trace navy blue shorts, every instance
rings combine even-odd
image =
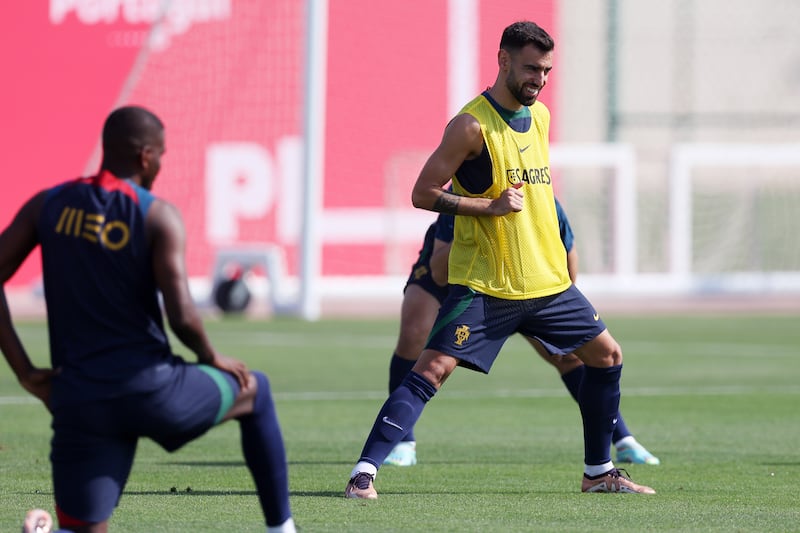
[[[488,373],[504,342],[514,333],[520,333],[528,337],[537,338],[552,355],[566,355],[596,337],[607,328],[584,295],[573,285],[564,292],[552,296],[523,300],[507,300],[486,295],[460,285],[450,285],[449,296],[440,310],[426,347],[457,358],[460,366]]]
[[[449,291],[449,285],[441,286],[435,283],[430,273],[430,269],[426,266],[424,268],[413,271],[404,288],[404,293],[409,285],[417,285],[425,291],[430,294],[442,305],[446,299]]]
[[[417,285],[437,299],[440,305],[444,302],[447,296],[449,288],[447,285],[441,286],[435,283],[431,275],[430,258],[433,252],[435,233],[435,225],[432,225],[426,233],[422,248],[419,253],[417,261],[413,264],[403,292],[410,285]]]
[[[51,444],[51,461],[56,504],[63,512],[76,519],[91,522],[102,522],[110,517],[122,493],[132,466],[138,439],[143,436],[152,439],[168,451],[173,451],[201,435],[220,421],[230,408],[239,392],[238,384],[232,375],[207,366],[181,362],[168,368],[174,373],[167,386],[150,393],[132,395],[67,407],[56,408],[53,413],[53,438]]]

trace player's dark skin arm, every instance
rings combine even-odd
[[[48,405],[50,394],[52,377],[56,372],[50,369],[42,369],[34,366],[15,330],[5,294],[5,285],[38,244],[36,221],[45,194],[40,193],[28,201],[20,210],[9,227],[0,234],[0,293],[0,348],[22,387]]]
[[[414,186],[412,193],[412,202],[415,207],[443,213],[471,216],[502,216],[508,213],[521,210],[523,194],[521,190],[512,188],[506,189],[498,198],[463,197],[443,189],[464,161],[473,159],[481,153],[484,141],[480,125],[472,115],[463,114],[454,118],[447,126],[441,143],[431,155],[424,166]]]
[[[147,219],[147,228],[151,243],[154,273],[157,285],[162,293],[166,315],[170,327],[180,341],[196,354],[199,362],[233,374],[243,389],[248,387],[249,373],[244,363],[215,352],[207,336],[200,317],[190,293],[185,263],[185,229],[181,218],[176,208],[165,201],[155,200],[151,206]]]

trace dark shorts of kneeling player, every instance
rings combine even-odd
[[[53,413],[53,436],[51,454],[55,498],[61,526],[101,522],[109,518],[117,504],[129,476],[139,437],[148,437],[171,452],[203,434],[222,420],[239,392],[239,386],[233,376],[208,366],[185,363],[178,358],[177,364],[166,365],[164,370],[172,373],[167,385],[153,392],[106,399],[56,409]]]

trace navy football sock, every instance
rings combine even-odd
[[[577,401],[580,386],[585,374],[585,365],[581,365],[570,371],[562,375],[561,378],[572,397]],[[616,443],[623,438],[631,435],[620,412],[617,416],[617,423],[614,430],[612,438],[612,443]]]
[[[267,377],[262,373],[254,371],[258,386],[252,413],[239,418],[242,448],[246,463],[254,480],[263,512],[264,512],[268,527],[283,524],[291,515],[289,502],[288,469],[282,436]]]
[[[631,436],[630,432],[626,425],[621,413],[618,413],[617,418],[617,422],[615,426],[614,431],[612,435],[612,443],[615,443],[626,437]]]
[[[561,375],[561,378],[572,397],[577,401],[581,383],[585,374],[585,365],[581,365],[566,373]]]
[[[391,359],[389,373],[389,393],[391,393],[399,387],[403,380],[410,372],[416,362],[415,360],[409,360],[401,358],[395,352]],[[415,437],[413,431],[413,427],[411,427],[403,438],[402,441],[415,441]]]
[[[420,375],[414,372],[410,372],[399,386],[388,398],[379,412],[362,451],[360,460],[373,464],[378,469],[394,447],[401,440],[408,430],[414,426],[426,404],[436,393],[435,387]]]
[[[619,384],[621,375],[622,365],[618,365],[606,368],[600,368],[585,366],[585,372],[578,396],[578,400],[583,421],[585,446],[585,464],[590,465],[598,465],[611,461],[610,452],[612,436],[618,415],[620,396],[620,389]]]

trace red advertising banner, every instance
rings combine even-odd
[[[21,204],[37,191],[77,176],[95,172],[99,164],[99,137],[103,119],[116,106],[131,103],[150,107],[165,121],[167,153],[154,192],[179,206],[189,232],[188,265],[191,276],[208,276],[218,246],[273,243],[285,249],[290,272],[296,272],[302,190],[302,137],[306,34],[306,2],[299,0],[51,0],[14,3],[0,21],[0,38],[6,82],[0,86],[0,99],[5,105],[2,133],[6,165],[0,202],[0,226],[6,227]],[[457,8],[475,9],[477,29],[466,37],[477,52],[476,91],[493,83],[496,73],[496,52],[502,28],[517,19],[533,19],[555,35],[554,0],[494,2],[439,0],[386,3],[366,0],[329,0],[324,176],[318,181],[324,189],[323,274],[329,275],[404,273],[421,241],[426,213],[415,213],[410,204],[410,186],[429,152],[436,146],[449,116],[448,81],[453,29],[447,26]],[[38,257],[30,259],[12,281],[16,286],[34,283],[39,275]],[[542,99],[550,105],[555,92],[551,83]]]

